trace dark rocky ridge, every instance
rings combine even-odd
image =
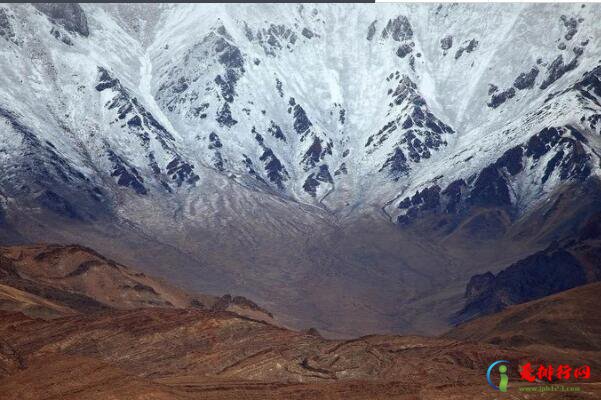
[[[260,28],[254,33],[250,31],[250,29],[247,30],[247,39],[258,42],[262,47],[267,56],[275,57],[278,52],[287,49],[291,51],[293,47],[296,43],[298,38],[297,33],[292,28],[282,24],[269,24],[268,28]]]
[[[513,98],[515,95],[515,89],[512,87],[508,89],[499,93],[496,93],[492,95],[491,99],[487,105],[492,108],[496,108],[507,101],[509,99]]]
[[[569,18],[565,15],[561,15],[560,19],[562,22],[567,32],[566,33],[564,37],[565,39],[569,41],[570,40],[577,34],[578,30],[578,21],[575,17],[571,17]]]
[[[392,137],[397,138],[395,149],[388,157],[381,167],[380,171],[386,170],[395,180],[410,169],[408,161],[416,163],[431,156],[431,151],[437,150],[446,145],[445,135],[454,133],[453,129],[432,114],[425,100],[418,92],[416,84],[407,76],[391,74],[386,80],[391,81],[397,78],[399,83],[394,90],[388,91],[392,98],[389,104],[389,111],[387,115],[391,118],[378,132],[370,136],[365,145],[368,149],[368,154],[372,153]],[[396,113],[398,109],[404,109],[408,108],[411,112]]]
[[[320,182],[327,183],[333,183],[333,179],[330,173],[327,165],[323,164],[324,165],[320,165],[318,173],[311,173],[306,179],[303,185],[303,189],[312,196],[315,197],[316,193],[317,187],[320,186]]]
[[[139,102],[128,89],[124,87],[118,79],[112,77],[111,73],[104,68],[98,67],[99,75],[98,82],[95,88],[99,92],[111,89],[115,94],[112,99],[105,105],[108,110],[115,110],[117,118],[113,123],[123,123],[120,121],[127,121],[120,127],[127,128],[130,133],[138,137],[140,146],[149,151],[153,138],[168,154],[173,157],[169,163],[161,167],[157,163],[152,151],[148,152],[148,164],[161,186],[171,194],[172,190],[167,182],[171,180],[180,188],[184,182],[193,186],[200,178],[194,172],[194,165],[181,157],[173,148],[172,143],[174,138]],[[117,183],[122,186],[132,188],[138,195],[144,195],[148,193],[148,189],[144,183],[144,179],[135,167],[130,166],[128,162],[122,156],[118,155],[116,150],[107,145],[108,149],[107,155],[113,166],[112,176],[117,178]]]
[[[300,135],[304,134],[312,125],[311,121],[308,118],[304,109],[298,104],[293,104],[294,110],[293,117],[294,121],[293,125],[296,132]]]
[[[450,36],[446,36],[440,40],[441,48],[445,51],[450,49],[453,45],[453,37],[449,35]]]
[[[377,20],[375,20],[369,25],[368,30],[367,37],[366,37],[368,41],[371,41],[373,38],[376,32],[376,26]]]
[[[479,43],[476,39],[472,39],[468,41],[465,41],[462,45],[457,51],[455,55],[455,59],[458,59],[465,53],[463,52],[470,53],[476,50],[479,44]]]
[[[593,214],[581,227],[578,233],[571,237],[553,243],[545,249],[535,253],[513,264],[495,275],[490,272],[473,276],[468,282],[465,293],[466,303],[463,309],[453,317],[453,322],[457,323],[479,316],[498,312],[511,305],[518,304],[533,300],[589,283],[601,280],[601,214]]]
[[[71,32],[77,33],[85,37],[89,35],[89,31],[86,14],[78,3],[33,3],[32,5],[47,16],[54,23],[62,26],[66,29]]]
[[[490,100],[487,105],[492,108],[496,108],[516,95],[516,90],[527,90],[533,88],[537,77],[539,73],[539,70],[535,65],[530,71],[521,73],[517,76],[513,84],[513,86],[501,92],[497,92],[498,87],[490,84],[488,94],[492,95]]]
[[[279,159],[274,153],[272,149],[266,146],[263,136],[256,131],[256,128],[253,127],[252,131],[255,135],[255,139],[261,148],[263,152],[259,158],[264,164],[264,169],[269,180],[276,185],[277,189],[283,190],[284,188],[283,182],[287,181],[289,179],[289,175],[286,169]],[[252,161],[245,156],[244,162],[248,168],[252,169]],[[255,174],[256,179],[260,177]],[[264,183],[263,179],[259,180]]]
[[[137,171],[135,167],[129,166],[127,162],[111,150],[108,150],[108,159],[113,163],[113,170],[110,176],[117,177],[117,184],[126,187],[131,187],[138,195],[146,195],[148,192],[144,184],[144,180]]]
[[[6,40],[11,42],[16,43],[16,39],[14,30],[12,26],[11,20],[12,17],[5,8],[0,8],[0,37],[2,37]]]
[[[405,212],[398,217],[398,223],[405,225],[431,214],[449,215],[457,221],[475,207],[499,207],[508,211],[510,215],[515,214],[515,201],[512,196],[511,177],[523,173],[526,160],[530,158],[534,164],[542,157],[551,151],[555,152],[554,156],[547,162],[541,180],[541,184],[545,183],[553,173],[557,173],[561,181],[572,180],[582,182],[588,178],[592,171],[590,156],[584,149],[586,138],[573,126],[546,128],[531,137],[525,144],[509,149],[494,163],[482,169],[478,174],[465,179],[459,179],[450,183],[444,190],[437,185],[427,187],[401,200],[397,206]],[[445,229],[453,229],[456,224],[449,224]],[[431,197],[433,193],[437,193],[435,197]]]
[[[32,129],[24,124],[21,116],[0,107],[0,120],[12,128],[17,134],[15,143],[21,143],[22,157],[17,158],[11,163],[7,165],[8,170],[19,171],[15,174],[6,174],[0,178],[4,193],[9,196],[22,198],[25,204],[31,201],[57,214],[70,219],[79,219],[92,220],[98,217],[109,213],[110,203],[104,190],[100,189],[97,184],[87,177],[61,154],[54,144],[46,140],[41,140]]]
[[[514,83],[514,87],[518,89],[518,90],[531,89],[534,85],[535,80],[538,75],[539,71],[537,67],[533,67],[530,71],[526,73],[522,73],[515,79]]]
[[[559,79],[566,73],[574,69],[578,66],[578,62],[579,54],[575,54],[571,61],[565,64],[563,59],[563,55],[559,54],[547,68],[547,76],[540,85],[540,89],[545,89],[553,83]]]
[[[410,22],[406,16],[400,15],[393,19],[388,20],[386,27],[382,31],[381,36],[385,39],[389,37],[398,42],[401,41],[409,40],[413,38],[413,31]]]
[[[495,275],[488,273],[471,277],[466,289],[466,305],[454,319],[454,322],[460,322],[481,315],[496,313],[511,305],[525,302],[563,291],[587,283],[586,273],[585,269],[572,254],[563,249],[553,250],[549,249],[534,254],[514,264]],[[599,265],[597,273],[601,275],[601,265]]]

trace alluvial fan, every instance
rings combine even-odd
[[[371,332],[441,332],[463,306],[465,287],[472,275],[498,271],[575,234],[601,206],[598,178],[601,154],[601,8],[595,4],[539,5],[517,4],[495,5],[224,5],[12,4],[0,6],[0,233],[1,242],[76,242],[91,246],[120,261],[136,264],[191,288],[213,293],[233,292],[256,300],[294,327],[315,326],[327,334],[342,336]]]

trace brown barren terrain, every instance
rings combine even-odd
[[[549,362],[589,363],[593,369],[593,377],[576,397],[560,393],[532,395],[528,398],[598,398],[601,394],[598,371],[601,366],[599,354],[599,318],[593,310],[601,284],[593,284],[529,303],[512,307],[496,315],[474,320],[450,332],[444,337],[392,336],[373,335],[347,340],[326,340],[315,331],[297,332],[274,325],[267,312],[245,299],[190,295],[176,288],[106,259],[90,250],[76,246],[40,246],[2,248],[0,275],[0,389],[2,399],[331,399],[467,399],[498,398],[497,394],[486,384],[485,375],[488,364],[499,359],[510,360],[510,391],[515,398],[526,398],[515,389],[519,384],[517,366],[524,362]]]

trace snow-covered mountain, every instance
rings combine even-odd
[[[55,215],[66,225],[60,234],[48,234],[55,240],[76,240],[84,226],[116,226],[163,245],[199,262],[204,270],[223,274],[192,285],[221,292],[229,285],[260,301],[285,303],[312,296],[308,276],[331,268],[336,287],[359,290],[348,296],[373,299],[373,290],[355,289],[363,283],[378,288],[386,271],[401,275],[389,285],[405,289],[404,299],[457,279],[454,294],[467,278],[465,269],[454,278],[437,272],[463,259],[437,243],[415,243],[429,259],[416,262],[408,249],[386,249],[401,258],[403,266],[428,265],[425,272],[399,266],[394,256],[376,262],[384,269],[349,273],[343,264],[365,265],[365,252],[348,261],[348,252],[324,262],[323,248],[314,260],[309,243],[324,234],[333,241],[340,230],[370,221],[396,237],[390,245],[413,246],[406,231],[434,224],[437,237],[452,234],[471,214],[483,208],[503,209],[506,215],[496,218],[491,229],[505,228],[543,206],[569,185],[579,185],[599,175],[601,147],[601,6],[594,4],[543,5],[539,4],[235,5],[10,4],[0,6],[0,167],[0,217],[24,238],[43,236],[42,215]],[[254,286],[258,280],[267,286],[293,281],[294,296],[282,289],[275,298]],[[23,217],[37,219],[38,229],[21,227]],[[311,320],[331,328],[333,319],[321,315]],[[290,320],[306,322],[299,310]],[[167,267],[155,267],[163,274],[176,273]],[[99,241],[88,232],[81,241]],[[306,262],[312,267],[281,267]],[[182,280],[200,279],[190,271]],[[356,304],[343,296],[335,301]],[[379,233],[370,239],[382,243]],[[475,264],[470,272],[484,268]]]

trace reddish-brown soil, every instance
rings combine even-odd
[[[499,358],[511,361],[509,398],[527,398],[518,392],[517,366],[526,361],[547,362],[568,361],[573,364],[586,362],[593,366],[593,376],[576,396],[554,393],[527,397],[552,399],[577,398],[592,399],[601,397],[599,382],[599,320],[593,308],[601,286],[596,284],[511,308],[499,314],[471,322],[454,330],[444,337],[392,336],[373,335],[349,340],[327,340],[315,332],[295,332],[252,317],[231,312],[240,309],[266,315],[250,302],[230,299],[194,306],[190,299],[198,298],[120,265],[111,266],[109,261],[81,247],[3,248],[0,275],[0,360],[0,399],[182,399],[486,399],[503,398],[486,384],[485,375],[488,365]],[[136,281],[155,290],[144,290],[136,296],[130,293]],[[103,260],[82,272],[81,264],[91,260]],[[562,339],[562,329],[569,328],[569,338]],[[550,325],[556,327],[551,339],[548,334]]]

